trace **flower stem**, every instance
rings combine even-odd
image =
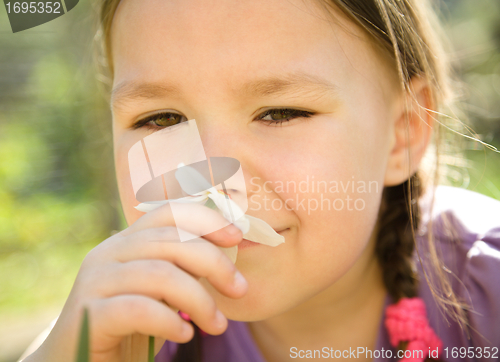
[[[77,357],[76,362],[89,362],[89,324],[88,311],[85,307],[83,319],[80,330],[80,334],[78,348]]]
[[[154,362],[155,357],[154,354],[154,337],[152,336],[150,336],[149,339],[148,357],[148,362]]]

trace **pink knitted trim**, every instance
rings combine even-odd
[[[187,321],[191,321],[190,317],[187,313],[180,311],[178,312],[181,317],[182,318]],[[206,333],[206,332],[201,329],[202,328],[197,327],[200,331],[201,336],[203,337],[209,334]]]
[[[407,351],[415,351],[419,350],[423,351],[423,358],[417,358],[417,353],[412,353],[412,357],[408,358],[403,358],[400,362],[423,362],[428,355],[429,351],[438,348],[438,354],[441,354],[443,343],[437,336],[429,325],[426,313],[425,304],[421,298],[416,297],[414,298],[403,298],[397,303],[387,307],[386,312],[385,324],[389,334],[391,346],[397,347],[400,342],[408,342]]]

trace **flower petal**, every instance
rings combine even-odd
[[[247,234],[249,232],[250,228],[250,222],[246,215],[243,215],[242,217],[235,221],[234,222],[233,224],[242,231],[243,235]]]
[[[285,238],[281,235],[276,232],[272,227],[263,220],[249,215],[245,215],[246,218],[248,218],[250,224],[250,228],[248,232],[244,234],[244,238],[248,240],[270,246],[277,246],[285,242]]]
[[[207,201],[208,197],[205,195],[199,195],[201,196],[190,197],[186,197],[177,199],[145,202],[135,206],[136,209],[143,212],[148,212],[156,209],[159,207],[168,203],[191,203],[203,205]]]
[[[186,166],[182,163],[178,165],[178,168],[175,173],[175,176],[181,187],[183,191],[190,195],[199,194],[201,190],[207,190],[213,187],[194,167]]]
[[[214,187],[209,190],[210,194],[207,196],[212,199],[216,205],[222,212],[224,217],[231,222],[234,222],[239,219],[245,215],[239,206],[229,197],[218,192]]]
[[[233,265],[236,261],[237,259],[238,247],[237,245],[232,247],[227,248],[223,247],[217,247],[225,254],[226,254],[233,263]]]
[[[141,203],[139,205],[135,206],[135,209],[139,210],[139,211],[147,213],[148,212],[154,210],[159,207],[163,205],[168,203],[168,200],[163,200],[161,201],[153,201]]]

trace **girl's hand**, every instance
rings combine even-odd
[[[240,298],[247,292],[247,283],[227,256],[216,246],[229,247],[236,245],[242,240],[242,232],[232,224],[222,227],[227,222],[219,213],[204,206],[189,204],[177,205],[176,214],[177,227],[199,236],[207,226],[221,225],[220,229],[197,239],[180,243],[178,239],[173,216],[168,204],[144,215],[128,228],[104,241],[89,252],[82,264],[74,285],[58,320],[45,342],[26,361],[69,362],[75,360],[80,325],[84,307],[89,309],[91,362],[109,362],[129,360],[122,350],[125,338],[137,333],[161,338],[155,345],[159,349],[165,340],[186,344],[192,337],[194,332],[192,326],[181,318],[170,306],[188,313],[193,321],[207,333],[217,335],[223,333],[227,327],[227,320],[217,308],[213,298],[198,281],[203,276],[223,295],[233,298]]]

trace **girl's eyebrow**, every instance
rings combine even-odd
[[[339,87],[330,82],[326,79],[310,74],[302,72],[297,72],[279,76],[272,76],[268,78],[257,79],[244,84],[241,88],[234,90],[233,94],[246,98],[253,97],[280,96],[290,95],[296,97],[314,97],[318,98],[328,95],[338,96]],[[118,109],[126,103],[134,100],[147,99],[156,99],[170,97],[178,98],[181,94],[180,88],[172,84],[156,82],[147,82],[123,81],[116,86],[112,91],[110,104],[112,109]]]

